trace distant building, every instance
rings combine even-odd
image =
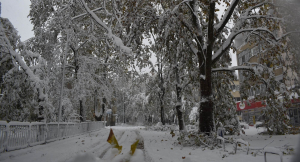
[[[300,126],[300,101],[298,97],[297,91],[299,91],[298,86],[296,80],[300,80],[296,73],[291,70],[281,65],[276,66],[274,72],[276,81],[283,83],[284,71],[290,79],[285,79],[285,85],[290,86],[288,87],[294,88],[294,92],[290,94],[291,98],[292,106],[288,109],[291,124],[295,126]],[[240,34],[235,41],[235,45],[238,49],[236,57],[237,57],[237,61],[239,66],[245,65],[245,63],[260,63],[260,58],[264,51],[262,49],[261,43],[251,44],[244,42],[244,36]],[[250,125],[254,125],[256,121],[263,121],[264,117],[261,115],[263,110],[266,106],[264,101],[250,101],[246,102],[237,101],[237,108],[238,114],[241,114],[241,120],[246,122]],[[265,85],[261,84],[259,89],[254,90],[254,88],[249,88],[249,94],[250,94],[249,98],[254,98],[253,96],[259,94],[263,91],[265,91]],[[282,53],[283,61],[288,64],[291,59],[286,59],[286,53]],[[239,71],[239,79],[242,83],[245,78],[244,78],[241,71]],[[235,94],[234,98],[237,98],[238,94]],[[279,33],[283,33],[280,30]],[[253,83],[256,84],[258,83]]]
[[[292,61],[295,61],[290,56],[288,57],[287,53],[282,53],[280,63],[276,65],[266,64],[269,68],[272,67],[275,76],[275,80],[281,83],[284,83],[287,87],[291,88],[291,92],[290,97],[292,105],[288,110],[288,114],[290,118],[290,123],[295,126],[300,126],[300,98],[298,99],[299,85],[297,85],[299,78],[298,74],[286,65],[291,65]],[[242,66],[249,63],[256,64],[254,63],[264,64],[261,62],[266,51],[263,48],[263,42],[255,42],[251,44],[246,42],[245,39],[248,36],[245,34],[241,34],[236,37],[235,42],[235,46],[237,50],[236,54],[238,66]],[[266,107],[266,103],[263,101],[255,101],[250,99],[259,94],[265,90],[265,85],[258,83],[251,83],[254,84],[259,84],[260,89],[255,89],[251,87],[249,90],[249,96],[248,101],[240,102],[242,101],[237,102],[237,110],[241,115],[242,120],[252,125],[257,121],[263,121],[265,116],[262,116],[263,109]],[[282,28],[280,25],[279,28],[272,33],[278,37],[284,33]],[[242,84],[245,78],[242,74],[242,71],[238,71],[239,79]],[[266,80],[269,77],[264,76]],[[270,2],[274,3],[273,0]],[[277,12],[273,14],[278,14]],[[280,100],[280,96],[278,99]]]
[[[231,82],[231,93],[234,99],[235,103],[241,102],[239,101],[241,100],[239,91],[240,89],[240,84],[238,80],[235,81],[234,80],[232,84]],[[238,114],[239,121],[242,121],[241,111],[237,111],[237,116]]]

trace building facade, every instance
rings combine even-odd
[[[290,124],[296,126],[300,126],[300,101],[298,98],[299,86],[296,84],[299,79],[296,73],[282,65],[289,65],[293,59],[286,57],[288,57],[286,53],[282,53],[281,56],[282,60],[284,63],[272,68],[275,76],[275,80],[280,83],[284,83],[287,87],[292,88],[292,93],[291,91],[290,97],[292,105],[288,110],[288,114],[290,118]],[[266,103],[263,101],[251,101],[250,98],[254,98],[255,95],[259,94],[265,90],[265,85],[261,84],[259,89],[255,89],[251,87],[249,90],[249,100],[241,102],[242,101],[236,102],[238,114],[240,114],[241,121],[245,121],[250,125],[254,125],[256,121],[262,121],[265,119],[262,115],[263,109],[266,108]],[[246,64],[251,64],[255,65],[257,63],[261,63],[260,58],[264,57],[264,51],[262,48],[262,44],[259,42],[255,44],[251,44],[243,42],[244,36],[242,35],[235,40],[236,47],[238,49],[236,54],[238,66],[242,66]],[[245,79],[243,76],[241,71],[238,72],[241,84]],[[254,84],[260,84],[258,83],[251,83]]]

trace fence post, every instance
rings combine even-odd
[[[49,124],[45,123],[44,126],[44,143],[46,143],[47,135],[48,129],[47,125]]]
[[[8,149],[8,143],[10,128],[10,124],[8,123],[6,123],[6,129],[5,133],[6,131],[5,136],[4,149],[4,151],[7,151]]]
[[[13,122],[9,123],[5,122],[1,122],[1,131],[2,131],[1,135],[0,152],[13,150],[19,148],[29,147],[37,144],[46,143],[51,140],[51,141],[56,140],[63,137],[67,137],[91,132],[92,131],[98,130],[104,127],[105,123],[106,122],[101,121],[97,122],[73,123],[61,123],[63,124],[57,123],[37,123],[33,122],[29,123],[23,123]],[[61,133],[60,128],[64,129]],[[58,127],[55,129],[55,125]],[[16,131],[13,133],[10,131]],[[55,135],[55,131],[58,133]]]
[[[58,127],[57,136],[58,140],[60,137],[60,124],[58,122]]]
[[[29,125],[29,135],[28,142],[28,146],[30,146],[31,142],[31,133],[32,135],[31,128],[31,122]]]
[[[66,131],[66,135],[65,133],[66,137],[69,136],[69,123],[68,121],[65,129]]]

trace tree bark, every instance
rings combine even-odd
[[[72,50],[74,54],[74,58],[75,72],[75,78],[77,81],[78,77],[79,66],[78,61],[78,48],[74,48],[71,44],[70,47]],[[79,106],[80,111],[79,109],[80,117],[80,121],[82,122],[84,121],[83,112],[83,106],[82,99],[80,99],[79,102],[80,108]]]
[[[178,63],[178,57],[177,55],[179,51],[178,51],[176,55],[175,56],[175,63],[176,65],[174,69],[175,73],[176,81],[176,101],[177,99],[176,108],[178,118],[179,130],[184,130],[185,128],[184,119],[182,109],[182,91],[179,75],[178,66],[177,61]]]
[[[83,105],[82,100],[79,100],[80,106],[80,121],[83,122],[84,122],[84,119],[83,114],[84,116],[83,111]]]
[[[198,61],[200,66],[203,61],[204,61],[204,65],[199,67],[200,69],[200,74],[205,77],[200,77],[200,92],[201,98],[199,112],[199,131],[208,135],[213,131],[213,112],[212,91],[212,80],[211,75],[212,71],[212,53],[214,42],[214,24],[213,26],[214,20],[215,6],[215,2],[210,2],[209,18],[208,25],[208,34],[207,49],[205,53],[206,58],[205,60],[201,59],[202,58],[202,53],[198,51]]]
[[[208,84],[203,81],[202,80],[200,85],[201,87],[201,97],[202,101],[200,102],[199,117],[199,128],[200,132],[205,133],[209,135],[210,132],[213,131],[213,104],[212,100],[211,95],[208,91],[210,91],[208,87],[209,87]]]
[[[164,82],[162,72],[162,64],[160,63],[158,66],[159,75],[160,83],[159,85],[160,89],[159,96],[161,112],[160,111],[161,115],[161,121],[163,125],[165,125],[164,112],[163,97],[164,99],[165,89],[163,84]],[[162,60],[161,58],[160,60],[158,56],[157,59],[158,57],[158,61],[159,63],[161,59]]]
[[[103,116],[99,115],[101,116],[97,116],[96,111],[98,106],[97,97],[97,90],[95,90],[94,99],[94,107],[95,121],[101,121],[101,117]]]
[[[99,118],[101,118],[99,119],[103,121],[106,119],[102,119],[104,115],[105,111],[106,98],[103,97],[102,102],[102,113]]]
[[[179,130],[184,130],[185,129],[184,122],[183,114],[181,110],[181,105],[176,105],[177,114],[178,118]]]
[[[163,99],[163,94],[160,94],[159,92],[160,104],[160,109],[161,113],[160,111],[161,115],[161,121],[164,126],[165,124],[164,116],[164,112]]]

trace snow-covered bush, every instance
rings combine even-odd
[[[206,147],[210,149],[215,149],[213,148],[218,147],[217,137],[216,134],[214,134],[210,136],[208,136],[204,134],[199,134],[197,129],[188,132],[186,131],[180,131],[179,133],[178,140],[178,144],[180,144],[182,146],[197,146]]]
[[[1,67],[0,78],[1,76],[0,86],[3,96],[0,100],[1,105],[0,112],[0,119],[5,120],[28,121],[34,121],[44,119],[46,115],[53,114],[53,105],[48,101],[49,82],[47,75],[46,61],[38,54],[27,50],[22,42],[21,42],[16,30],[8,19],[0,18],[0,43],[1,47],[0,52],[1,53],[0,60]],[[1,65],[5,65],[5,67]]]
[[[160,123],[159,121],[156,125],[152,126],[150,126],[146,127],[146,130],[161,131],[175,131],[179,130],[179,127],[175,125],[162,125],[161,121]]]
[[[214,109],[214,116],[215,130],[219,127],[224,127],[229,134],[234,134],[240,132],[240,128],[238,118],[236,112],[236,105],[234,101],[233,97],[231,93],[230,84],[234,79],[234,78],[233,74],[223,73],[219,73],[215,75],[214,75],[213,79],[214,79],[213,85],[214,89],[214,94],[213,92],[214,97],[213,99],[215,104]]]

